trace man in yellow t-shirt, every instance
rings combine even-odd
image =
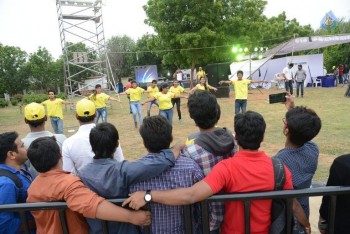
[[[91,100],[95,105],[96,111],[95,124],[99,124],[98,123],[100,117],[102,118],[102,122],[107,122],[107,108],[106,101],[109,100],[119,101],[120,103],[120,100],[112,97],[102,92],[102,88],[100,84],[96,84],[98,85],[95,85],[95,89],[94,93],[89,96],[87,100]]]
[[[179,95],[183,93],[187,93],[182,86],[179,85],[179,81],[175,80],[173,81],[173,85],[170,89],[169,92],[174,94],[178,94]],[[181,103],[181,99],[179,97],[177,98],[173,98],[172,97],[171,102],[174,108],[176,103],[177,112],[178,114],[179,123],[181,123],[181,112],[180,107]]]
[[[233,86],[235,91],[235,114],[238,114],[241,110],[242,114],[246,112],[248,93],[248,88],[249,84],[254,83],[260,83],[262,82],[267,83],[268,81],[255,80],[243,79],[243,71],[239,70],[238,72],[237,70],[237,80],[231,81],[233,80],[224,81],[220,81],[219,84],[227,83]]]
[[[201,78],[205,78],[206,76],[206,74],[204,70],[202,70],[202,67],[199,67],[199,71],[197,73],[197,78],[198,82],[199,82]]]
[[[55,91],[49,89],[48,94],[49,99],[41,103],[42,105],[46,106],[47,110],[47,115],[50,119],[51,125],[56,135],[57,134],[63,134],[63,119],[62,104],[73,104],[56,97]]]
[[[152,80],[151,87],[150,85],[147,89],[148,94],[148,98],[150,98],[154,96],[154,94],[158,93],[159,91],[158,87],[157,86],[157,80]],[[150,111],[153,104],[157,106],[158,108],[159,106],[157,100],[152,100],[154,101],[149,102],[147,106],[147,116],[150,117]]]

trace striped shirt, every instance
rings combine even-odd
[[[164,172],[160,176],[154,177],[148,180],[131,185],[129,188],[129,193],[142,190],[166,190],[178,188],[191,187],[195,183],[205,178],[202,171],[199,167],[196,162],[189,158],[183,156],[179,156],[175,163],[175,166]],[[156,234],[165,233],[180,234],[184,234],[183,210],[182,206],[170,206],[157,203],[150,203],[150,209],[152,216],[152,220],[151,233]],[[152,158],[157,157],[153,154],[147,154],[145,158]]]

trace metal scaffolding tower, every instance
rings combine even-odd
[[[56,4],[61,42],[62,52],[64,60],[64,68],[65,92],[71,97],[86,90],[93,89],[96,83],[100,84],[104,87],[115,88],[115,82],[107,54],[105,42],[102,13],[102,5],[101,0],[56,0]],[[81,82],[80,78],[76,79],[83,74],[89,74],[90,78],[95,77],[94,82],[88,84]],[[88,49],[87,51],[72,51],[72,46],[77,43],[84,43]],[[84,80],[89,77],[83,77]]]

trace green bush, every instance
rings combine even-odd
[[[0,98],[0,108],[3,108],[9,105],[9,101],[4,100],[6,99]]]
[[[12,105],[13,106],[17,106],[18,102],[18,100],[13,98],[10,100],[10,101]]]
[[[57,96],[57,98],[60,98],[64,100],[67,99],[67,95],[66,94],[61,92],[62,93],[58,93]]]
[[[24,104],[28,104],[33,102],[40,103],[48,99],[48,98],[47,94],[40,94],[30,93],[32,94],[27,94],[23,96],[23,100]]]
[[[14,94],[16,95],[12,96],[12,99],[16,99],[18,103],[19,102],[22,102],[23,100],[23,95],[21,94]]]

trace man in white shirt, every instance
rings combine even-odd
[[[95,125],[94,121],[96,113],[96,109],[94,104],[91,100],[84,99],[76,103],[76,117],[79,122],[80,126],[77,133],[66,139],[64,143],[62,148],[63,164],[63,170],[70,172],[78,176],[80,170],[87,164],[91,162],[94,156],[90,143],[89,139],[90,131]],[[114,159],[120,162],[124,160],[122,149],[119,144],[114,154]]]
[[[287,67],[284,68],[282,73],[284,78],[285,78],[285,87],[287,92],[290,92],[291,95],[293,95],[293,73],[292,69],[293,67],[293,63],[289,63]]]

